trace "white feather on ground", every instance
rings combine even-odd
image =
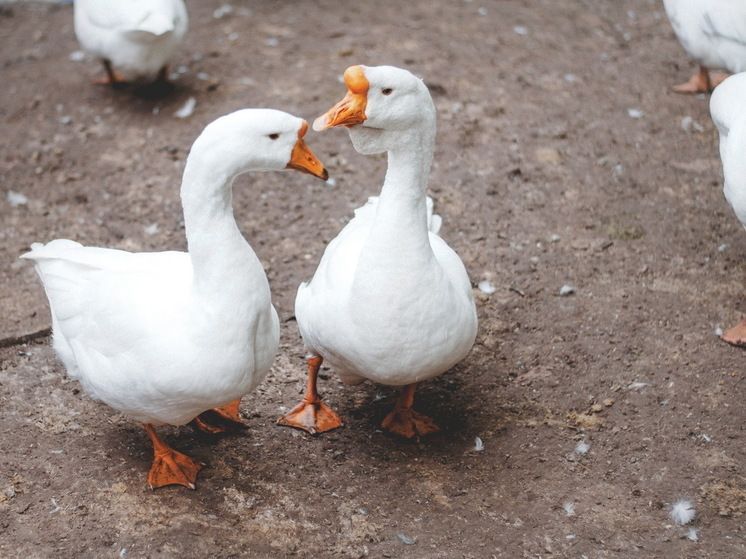
[[[590,449],[590,445],[584,441],[579,441],[581,442],[578,442],[574,450],[575,453],[579,455],[584,455],[588,453]]]
[[[686,525],[694,519],[696,512],[690,500],[680,499],[673,504],[669,513],[670,518],[676,523],[680,525]]]
[[[495,293],[496,289],[490,281],[485,279],[479,282],[478,285],[479,290],[486,294],[491,294]]]
[[[190,117],[193,113],[197,102],[194,97],[190,97],[184,104],[182,107],[177,110],[174,114],[175,117],[183,119]]]

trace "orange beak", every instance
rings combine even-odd
[[[367,102],[367,94],[370,85],[364,74],[362,66],[351,66],[344,72],[344,82],[348,89],[346,96],[338,103],[314,121],[313,128],[317,131],[322,131],[335,126],[342,126],[349,127],[360,124],[366,120],[365,113]]]
[[[308,129],[308,124],[304,121],[298,133],[298,139],[292,151],[290,160],[285,168],[313,175],[324,180],[328,180],[328,172],[324,166],[315,156],[306,145],[303,139]]]

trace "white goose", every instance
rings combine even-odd
[[[719,132],[720,142],[720,155],[723,167],[724,183],[723,191],[726,199],[731,206],[740,222],[746,229],[746,72],[731,76],[725,80],[714,90],[710,102],[711,116]],[[723,332],[722,339],[735,345],[746,345],[746,318],[742,318],[739,323]]]
[[[300,333],[311,352],[307,393],[300,404],[279,420],[280,424],[301,428],[315,434],[341,425],[340,417],[321,402],[315,385],[322,360],[327,360],[345,383],[356,384],[366,380],[405,387],[392,412],[384,420],[382,426],[388,431],[408,438],[439,430],[433,420],[412,410],[414,392],[419,382],[443,373],[465,357],[474,343],[477,329],[477,316],[469,279],[461,259],[440,237],[428,230],[426,191],[435,138],[435,109],[425,83],[408,72],[399,68],[352,66],[343,74],[348,96],[313,123],[315,131],[345,125],[356,150],[363,154],[388,153],[388,168],[380,196],[356,212],[355,217],[327,247],[311,282],[302,284],[297,293],[295,310]]]
[[[111,249],[86,246],[61,238],[44,245],[37,243],[22,257],[33,260],[48,296],[52,317],[54,347],[70,376],[79,380],[89,394],[143,424],[154,445],[154,461],[148,477],[151,488],[176,483],[193,488],[200,464],[164,444],[152,427],[165,424],[182,425],[200,416],[196,426],[219,433],[232,421],[238,422],[238,400],[257,386],[270,369],[279,341],[279,320],[271,302],[268,281],[258,258],[238,229],[232,210],[232,184],[237,176],[248,171],[294,169],[326,179],[327,171],[306,147],[303,138],[308,126],[302,119],[271,109],[245,109],[226,115],[209,124],[195,142],[187,160],[181,188],[188,252],[133,253]]]
[[[729,74],[710,74],[710,70],[717,69],[726,70],[732,73],[746,71],[746,3],[742,0],[664,0],[666,13],[682,46],[689,56],[699,64],[699,70],[685,83],[673,87],[675,91],[686,93],[709,92]]]
[[[128,79],[141,78],[154,81],[162,86],[166,83],[167,65],[181,43],[188,27],[188,16],[183,0],[74,0],[74,23],[75,33],[82,48],[103,61],[107,77],[99,82],[116,85],[127,81],[114,70],[120,70]]]

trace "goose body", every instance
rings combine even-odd
[[[725,70],[731,73],[746,71],[746,4],[740,0],[664,0],[664,7],[676,35],[687,54],[700,65],[699,70],[688,83],[673,88],[681,92],[691,92],[710,91],[726,76],[722,75],[713,76],[709,75],[709,70]]]
[[[312,280],[299,286],[295,306],[298,326],[306,346],[322,356],[346,384],[358,384],[366,380],[387,385],[401,386],[420,382],[441,374],[463,359],[473,344],[476,323],[470,283],[461,259],[436,232],[426,229],[425,239],[406,247],[408,238],[391,245],[391,239],[377,239],[377,217],[381,203],[379,197],[371,197],[366,205],[356,210],[355,216],[326,249]]]
[[[74,25],[76,37],[83,49],[104,61],[109,77],[114,83],[124,79],[114,73],[114,69],[129,79],[165,79],[165,68],[182,42],[188,26],[188,16],[183,0],[76,0],[74,4]]]
[[[714,91],[710,101],[710,112],[719,134],[719,151],[723,167],[724,181],[723,191],[726,199],[741,223],[746,229],[746,71],[732,76],[723,81]]]
[[[303,120],[281,112],[265,109],[247,109],[226,115],[209,124],[195,142],[187,160],[181,190],[188,251],[142,253],[86,246],[61,238],[44,245],[37,243],[22,258],[33,260],[48,297],[52,315],[54,347],[70,376],[79,380],[88,394],[147,426],[182,425],[207,411],[236,401],[256,387],[270,369],[279,341],[279,321],[271,302],[269,285],[260,261],[237,227],[232,208],[232,183],[237,176],[248,171],[293,168],[326,177],[326,171],[305,146],[302,137],[308,126]]]
[[[746,228],[746,71],[732,76],[723,81],[713,92],[710,102],[711,116],[719,132],[719,149],[723,170],[724,181],[723,194],[742,225]],[[738,345],[746,345],[746,319],[742,319],[737,325],[726,330],[722,336],[725,341]]]
[[[349,95],[314,123],[316,130],[347,125],[355,149],[362,154],[388,152],[388,170],[379,196],[370,200],[327,247],[311,281],[299,287],[295,305],[296,317],[303,340],[311,352],[309,386],[315,383],[314,365],[325,359],[345,383],[354,384],[367,380],[382,384],[405,387],[396,408],[384,422],[386,430],[409,437],[437,430],[432,420],[410,410],[416,384],[446,371],[465,357],[474,343],[477,329],[476,311],[468,275],[458,255],[436,233],[440,220],[429,211],[426,191],[435,138],[435,109],[425,84],[409,72],[397,68],[353,66],[344,73]],[[317,432],[342,422],[337,418],[326,421],[327,410],[322,408],[320,421],[307,422],[310,412],[297,409],[284,417],[281,423]]]

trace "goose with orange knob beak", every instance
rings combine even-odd
[[[461,259],[437,233],[442,220],[432,213],[432,202],[426,194],[436,131],[435,107],[423,81],[404,69],[388,66],[373,67],[351,66],[343,75],[348,91],[343,99],[313,123],[316,131],[346,126],[355,150],[362,154],[388,153],[388,167],[380,194],[355,211],[355,216],[327,246],[312,280],[299,286],[295,306],[297,322],[305,345],[309,349],[307,390],[302,402],[279,420],[282,425],[300,428],[314,434],[341,426],[343,420],[322,401],[316,385],[321,364],[327,363],[346,385],[368,381],[403,388],[392,410],[382,421],[383,430],[411,439],[440,430],[433,419],[413,409],[415,391],[419,383],[446,372],[465,357],[476,339],[477,317],[470,281]]]
[[[269,284],[260,260],[238,228],[232,208],[233,183],[238,176],[248,172],[293,169],[326,179],[329,173],[307,148],[303,138],[307,128],[306,121],[283,112],[269,109],[244,109],[219,118],[208,125],[195,141],[185,164],[181,192],[188,251],[134,252],[82,245],[70,239],[57,239],[46,244],[34,243],[31,251],[21,256],[34,262],[50,303],[54,349],[71,377],[78,380],[88,394],[143,425],[153,444],[154,458],[147,480],[151,488],[178,483],[193,489],[201,463],[171,448],[156,432],[157,425],[181,425],[194,421],[195,426],[213,434],[241,425],[238,402],[264,379],[272,365],[279,342],[279,319],[271,301]]]

